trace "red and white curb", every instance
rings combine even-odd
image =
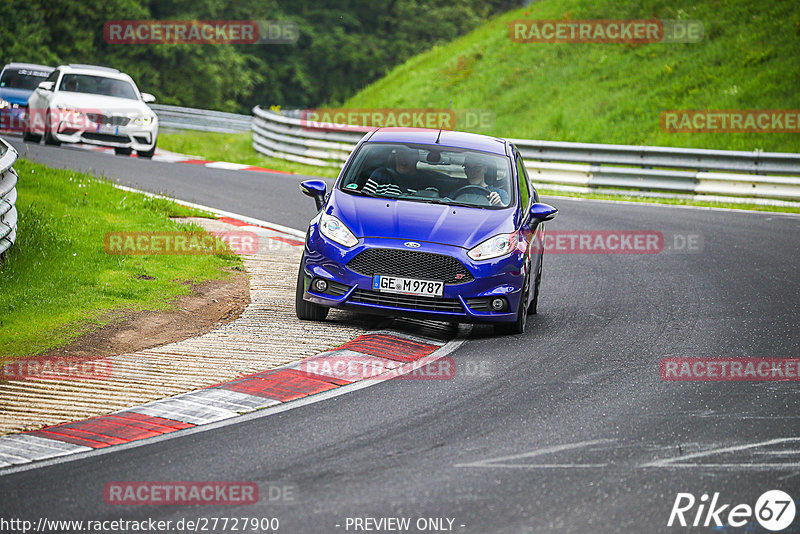
[[[287,171],[273,169],[250,165],[229,162],[208,160],[192,156],[171,152],[157,148],[151,160],[172,163],[180,163],[204,166],[209,168],[225,170],[242,171],[265,172],[283,174],[295,174]],[[82,144],[70,145],[80,149],[115,155],[114,149],[107,147]],[[129,157],[138,157],[134,152]]]
[[[468,329],[438,323],[405,321],[413,335],[400,330],[376,330],[360,336],[337,348],[283,367],[249,375],[194,391],[102,416],[56,425],[33,431],[0,437],[0,467],[3,473],[13,472],[22,467],[35,467],[39,462],[136,442],[199,427],[229,420],[261,410],[264,416],[294,407],[292,402],[318,395],[320,400],[378,383],[384,380],[412,374],[449,354],[464,342]],[[308,404],[297,401],[296,406]]]

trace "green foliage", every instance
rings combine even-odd
[[[567,141],[796,152],[800,149],[800,133],[667,133],[660,128],[661,111],[680,109],[800,109],[800,10],[795,0],[783,0],[765,3],[754,0],[699,0],[681,9],[661,0],[622,2],[615,0],[547,0],[498,16],[469,34],[412,58],[344,103],[345,107],[446,107],[452,98],[454,109],[485,109],[497,115],[494,127],[477,131],[504,137]],[[513,43],[508,36],[508,22],[517,19],[595,19],[701,19],[706,35],[700,43],[674,44]]]
[[[313,0],[67,0],[3,0],[0,4],[0,60],[34,62],[46,64],[85,63],[113,66],[130,74],[143,91],[155,94],[159,103],[248,113],[253,104],[289,107],[312,107],[344,100],[369,83],[382,77],[394,66],[438,43],[445,43],[479,25],[487,17],[510,7],[508,0],[465,0],[449,6],[433,0],[391,0],[388,4],[363,0],[344,0],[323,7]],[[296,45],[163,44],[159,45],[107,44],[103,36],[103,25],[110,20],[276,20],[297,22],[301,35]]]

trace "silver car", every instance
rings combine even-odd
[[[130,76],[115,69],[89,65],[59,65],[45,81],[41,82],[29,99],[26,112],[27,122],[24,137],[26,141],[39,142],[43,136],[46,144],[55,145],[66,143],[85,143],[113,147],[117,154],[130,154],[134,149],[139,157],[151,158],[155,151],[158,133],[158,117],[147,104],[156,101],[152,94],[141,93]]]

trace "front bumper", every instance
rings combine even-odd
[[[155,120],[150,126],[140,126],[132,123],[122,126],[112,126],[97,124],[86,124],[79,121],[71,121],[67,119],[61,119],[52,134],[57,140],[66,143],[82,143],[121,148],[128,148],[138,151],[147,151],[152,149],[156,143],[158,128]]]
[[[455,246],[423,242],[415,252],[433,253],[454,258],[462,262],[474,279],[463,283],[445,283],[442,297],[415,297],[375,291],[372,287],[373,277],[353,271],[347,264],[359,254],[368,249],[390,249],[398,251],[409,251],[403,246],[406,240],[386,238],[362,238],[355,247],[348,249],[324,237],[318,232],[316,224],[312,224],[306,244],[302,268],[305,274],[304,299],[327,307],[344,308],[375,314],[416,317],[470,323],[512,322],[516,320],[524,277],[525,255],[520,250],[500,258],[476,262],[467,256],[467,250]],[[503,311],[492,311],[488,302],[495,297],[502,297],[508,303]],[[316,292],[310,284],[316,278],[322,278],[330,283],[325,293]],[[412,278],[423,278],[410,271],[406,276]]]

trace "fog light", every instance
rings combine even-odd
[[[318,278],[314,281],[313,285],[314,289],[318,292],[323,293],[327,290],[328,286],[328,284],[326,280],[319,278]]]
[[[491,308],[495,311],[502,311],[506,309],[506,300],[503,298],[498,297],[491,300]]]

